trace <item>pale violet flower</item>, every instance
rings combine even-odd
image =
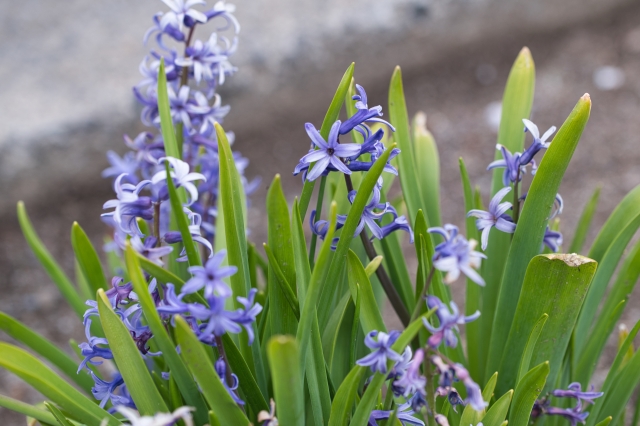
[[[193,181],[198,180],[202,180],[206,182],[205,176],[199,173],[194,173],[189,171],[189,164],[179,159],[172,157],[163,157],[159,159],[159,163],[168,162],[171,166],[170,177],[174,179],[176,187],[184,187],[190,196],[187,206],[198,200],[198,191]],[[167,179],[167,175],[166,170],[161,170],[152,177],[151,182],[155,185],[162,181]]]
[[[124,416],[128,421],[130,426],[173,426],[178,420],[182,420],[186,426],[192,426],[194,425],[191,413],[195,408],[185,406],[179,408],[172,413],[159,413],[152,416],[142,416],[135,410],[125,406],[116,406],[115,410]],[[109,423],[106,418],[103,422],[105,426]]]
[[[457,226],[445,223],[444,227],[436,227],[427,229],[429,233],[437,233],[443,237],[444,241],[435,247],[435,253],[433,257],[433,264],[435,268],[446,273],[444,280],[448,284],[457,280],[461,272],[465,274],[469,279],[482,286],[486,285],[484,280],[476,270],[480,267],[481,259],[487,256],[474,250],[477,243],[474,239],[469,241],[459,233]]]
[[[511,217],[506,212],[513,207],[510,202],[499,203],[511,190],[511,187],[505,187],[496,193],[489,204],[489,211],[485,211],[476,209],[471,210],[466,214],[477,218],[476,223],[477,228],[482,231],[481,240],[481,244],[482,250],[486,250],[488,244],[489,234],[492,227],[506,233],[515,233],[516,225]]]
[[[365,337],[365,345],[369,348],[373,350],[370,354],[361,359],[357,360],[356,363],[361,366],[370,367],[373,372],[378,372],[386,374],[387,370],[387,361],[390,360],[397,362],[402,361],[402,356],[393,350],[392,346],[400,335],[400,332],[393,330],[389,334],[375,330],[368,333]]]
[[[446,346],[456,348],[458,341],[456,334],[458,330],[458,326],[475,320],[480,316],[480,312],[476,311],[473,315],[467,316],[461,314],[455,302],[451,301],[449,306],[445,305],[438,297],[430,295],[427,299],[427,305],[428,309],[436,308],[436,314],[439,323],[438,327],[434,327],[423,318],[424,325],[431,334],[427,342],[431,347],[435,348],[439,347],[443,339]]]
[[[164,28],[169,25],[175,28],[182,30],[185,24],[191,23],[190,28],[195,22],[206,23],[207,21],[207,16],[203,13],[191,8],[196,5],[205,5],[205,0],[162,0],[171,10],[163,15],[160,21],[161,28]]]
[[[276,407],[273,398],[270,401],[270,411],[268,412],[265,410],[260,411],[257,418],[258,422],[263,422],[261,426],[278,426],[279,424],[277,417],[275,415],[275,411]]]

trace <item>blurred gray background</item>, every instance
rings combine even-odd
[[[596,184],[604,185],[594,227],[598,228],[623,195],[640,182],[640,4],[630,0],[342,0],[238,0],[236,14],[242,26],[239,50],[232,61],[240,69],[221,90],[223,101],[233,107],[223,126],[237,135],[235,148],[251,160],[247,175],[264,178],[260,190],[253,196],[250,217],[255,242],[264,241],[264,191],[275,173],[280,172],[290,200],[301,190],[300,180],[289,174],[309,145],[302,125],[309,120],[319,126],[340,77],[350,62],[356,61],[356,81],[366,87],[370,105],[387,105],[387,83],[395,65],[402,65],[409,112],[426,111],[429,127],[438,142],[441,158],[443,219],[451,223],[462,223],[463,213],[457,162],[460,155],[466,160],[472,180],[483,188],[487,202],[490,174],[484,170],[493,157],[502,90],[512,63],[522,46],[530,47],[536,64],[537,80],[533,119],[542,129],[561,124],[579,97],[588,91],[594,103],[591,118],[560,191],[566,202],[561,224],[569,242],[576,219]],[[63,346],[70,337],[82,339],[82,327],[23,242],[15,215],[15,202],[24,199],[39,234],[72,276],[73,260],[68,230],[76,219],[99,246],[104,230],[99,218],[103,201],[111,197],[110,183],[99,176],[107,165],[104,154],[109,148],[124,153],[123,133],[134,135],[143,130],[131,88],[140,78],[136,68],[148,50],[141,41],[154,13],[167,8],[158,0],[88,2],[77,0],[50,2],[38,0],[4,1],[0,2],[0,237],[0,310],[20,319]],[[14,376],[0,370],[0,393],[35,403],[43,398]],[[624,320],[631,324],[640,318],[637,296],[629,305]],[[25,424],[23,419],[0,409],[3,425]]]

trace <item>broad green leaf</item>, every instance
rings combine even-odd
[[[545,385],[547,377],[549,373],[549,362],[544,362],[531,369],[522,379],[518,384],[515,391],[512,402],[508,420],[510,426],[528,426],[531,412],[535,402]]]
[[[268,225],[268,244],[270,249],[267,253],[270,265],[268,280],[268,296],[270,300],[270,316],[272,334],[295,334],[300,313],[296,314],[299,307],[295,297],[296,291],[296,275],[292,240],[291,225],[287,203],[281,184],[280,175],[276,175],[271,184],[267,193],[266,206]],[[281,277],[277,276],[275,269],[279,269]]]
[[[87,308],[76,289],[39,238],[30,221],[23,202],[19,201],[17,205],[17,214],[22,231],[29,245],[49,276],[56,285],[78,316],[82,317]]]
[[[472,377],[479,377],[484,373],[483,366],[480,362],[481,340],[481,319],[469,323],[465,326],[469,364],[469,371]],[[482,308],[482,303],[483,287],[478,285],[470,279],[466,279],[465,315],[472,315]],[[465,164],[462,158],[459,158],[459,166],[464,197],[464,211],[468,212],[474,208],[473,191]],[[478,232],[475,223],[475,218],[471,217],[466,217],[466,238],[478,241]]]
[[[291,223],[295,270],[297,294],[301,309],[305,300],[307,290],[311,276],[311,268],[308,257],[306,255],[306,242],[300,214],[298,201],[296,197],[292,208]]]
[[[23,402],[0,394],[0,407],[3,407],[13,411],[35,419],[42,423],[54,425],[57,419],[49,412],[40,408]]]
[[[332,381],[339,383],[347,376],[352,367],[351,363],[353,346],[357,339],[353,334],[355,322],[355,316],[356,308],[354,303],[350,296],[344,295],[349,297],[348,303],[344,306],[341,299],[338,306],[341,310],[342,315],[339,316],[339,321],[333,329],[333,333],[329,350],[329,356],[326,358],[329,362]]]
[[[278,416],[279,424],[283,426],[294,426],[303,425],[305,416],[303,388],[303,379],[300,371],[298,367],[299,363],[298,347],[294,338],[290,336],[275,336],[267,343],[267,352],[273,384],[275,402],[277,407],[284,407],[278,411]]]
[[[359,366],[355,366],[350,372],[340,386],[332,403],[331,414],[329,421],[329,426],[342,426],[346,425],[350,416],[352,407],[356,400],[358,387],[365,373],[369,369]]]
[[[166,284],[169,283],[174,284],[177,294],[185,283],[181,278],[159,265],[151,261],[145,257],[141,255],[136,253],[137,260],[140,266],[144,270],[159,281]]]
[[[195,382],[176,350],[176,346],[169,335],[164,323],[156,309],[156,305],[149,292],[147,283],[142,273],[135,250],[128,243],[125,252],[125,259],[128,273],[141,306],[147,323],[153,334],[153,340],[162,352],[162,357],[170,369],[171,377],[175,382],[187,404],[196,409],[195,415],[196,421],[206,423],[208,410]]]
[[[323,121],[320,131],[321,136],[326,140],[329,134],[331,127],[339,117],[340,112],[353,77],[354,67],[355,63],[352,63],[345,72],[342,78]],[[305,181],[300,199],[300,203],[299,207],[300,211],[300,217],[304,220],[313,192],[315,181]],[[309,169],[310,171],[313,166],[312,164]]]
[[[600,230],[589,252],[588,257],[600,262],[612,243],[618,236],[621,229],[623,229],[636,218],[640,215],[640,185],[638,185],[626,195],[620,203],[616,207]]]
[[[257,413],[262,410],[269,410],[265,397],[258,385],[255,378],[246,362],[242,357],[230,334],[226,333],[221,336],[230,367],[233,372],[238,378],[239,386],[245,396],[245,400],[254,412]]]
[[[419,259],[424,255],[424,265],[421,264],[417,276],[416,290],[422,290],[425,282],[432,268],[432,261],[435,251],[433,240],[427,231],[428,225],[426,218],[423,211],[419,210],[416,216],[414,230],[414,240],[416,243],[416,251]],[[451,295],[448,286],[443,283],[441,272],[435,269],[428,293],[438,296],[447,305],[451,300]],[[417,304],[423,313],[426,311],[426,303]],[[424,245],[419,238],[419,234],[424,240]],[[416,313],[414,310],[414,317]]]
[[[181,356],[191,372],[199,386],[204,397],[222,425],[231,425],[246,426],[251,424],[243,412],[233,400],[224,386],[204,348],[195,335],[185,320],[179,316],[175,316],[176,332],[177,341],[181,349]]]
[[[534,347],[531,363],[535,365],[548,360],[550,369],[548,386],[553,386],[565,355],[577,317],[597,266],[596,262],[578,255],[556,254],[548,254],[535,256],[529,263],[508,338],[502,352],[502,360],[498,382],[498,391],[503,392],[515,386],[521,360],[516,354],[525,354],[528,338],[531,332],[544,314],[548,314],[549,318]],[[529,364],[521,366],[525,371],[529,369]]]
[[[585,206],[577,223],[573,239],[568,252],[571,253],[580,253],[583,247],[594,215],[598,204],[601,188],[602,187],[598,186]]]
[[[188,259],[189,266],[201,266],[202,264],[199,251],[193,240],[189,226],[189,222],[186,214],[183,209],[184,199],[180,195],[174,184],[173,179],[166,179],[173,220],[176,223],[182,238],[182,245],[184,246]],[[170,176],[170,167],[169,162],[165,162],[165,168],[167,176]]]
[[[71,236],[71,240],[75,255],[86,279],[92,288],[94,294],[100,287],[106,291],[109,287],[102,269],[98,255],[95,249],[84,231],[77,222],[74,222],[72,227]]]
[[[280,268],[271,249],[266,244],[262,244],[269,260],[270,267],[274,276],[269,288],[269,295],[276,291],[276,288],[281,291],[282,301],[283,302],[282,306],[286,305],[293,315],[295,320],[299,320],[299,304],[296,296],[294,293],[291,285]],[[271,310],[271,318],[275,318],[279,322],[281,313],[280,309]],[[274,307],[278,305],[270,298],[270,306]],[[272,330],[275,328],[272,320]]]
[[[621,229],[607,250],[599,263],[598,270],[586,298],[577,323],[574,335],[574,344],[577,354],[581,353],[587,342],[592,325],[596,317],[597,309],[604,297],[609,283],[618,265],[626,247],[640,225],[640,214],[638,216]],[[618,304],[626,294],[615,294],[618,292],[610,294],[617,298],[608,303],[607,309],[609,309]],[[608,311],[601,311],[606,315],[608,315]]]
[[[527,267],[532,258],[540,252],[547,223],[562,178],[588,120],[591,106],[590,97],[586,93],[579,101],[560,129],[542,158],[527,195],[506,261],[506,266],[498,297],[490,342],[485,374],[495,370],[505,346],[514,316]],[[485,301],[488,289],[485,288]],[[486,312],[486,305],[482,312]],[[535,319],[539,318],[541,312]]]
[[[84,369],[78,372],[78,363],[71,358],[50,341],[14,318],[0,311],[0,328],[10,336],[24,344],[49,361],[63,372],[69,378],[79,385],[82,389],[89,393],[94,385],[94,381],[87,373]]]
[[[72,424],[62,413],[59,409],[52,404],[48,402],[43,402],[46,407],[53,415],[60,426],[72,426]]]
[[[531,359],[539,337],[546,322],[549,316],[548,314],[544,313],[535,324],[532,329],[521,357],[518,373],[515,383],[519,383],[520,381],[528,371],[531,363]]]
[[[417,175],[420,182],[420,186],[423,192],[422,197],[424,201],[429,224],[434,227],[442,226],[440,211],[440,164],[438,150],[436,143],[432,134],[427,129],[427,117],[425,113],[420,112],[414,116],[412,124],[412,132]]]
[[[24,350],[6,343],[0,343],[0,366],[5,368],[19,377],[63,409],[70,416],[76,420],[90,424],[99,424],[103,419],[108,418],[108,425],[120,425],[120,422],[97,405],[92,398],[87,397],[64,380],[40,361]]]
[[[505,147],[512,152],[523,152],[525,136],[522,118],[529,118],[533,102],[535,79],[535,65],[529,49],[525,47],[519,53],[510,71],[505,88],[502,101],[502,111],[497,143]],[[486,252],[487,258],[483,265],[483,277],[487,285],[483,288],[482,315],[479,320],[481,331],[480,340],[485,343],[480,346],[478,363],[482,366],[487,364],[487,358],[498,298],[505,266],[505,262],[511,242],[511,235],[495,231],[490,234],[488,247]],[[493,173],[491,191],[492,196],[503,187],[502,178],[503,169],[496,169]],[[486,369],[487,375],[496,370],[497,365]],[[501,159],[500,152],[496,150],[495,159]]]
[[[353,251],[349,250],[347,257],[347,266],[349,281],[349,286],[352,299],[356,301],[358,294],[361,304],[360,315],[360,319],[364,333],[368,333],[373,330],[382,331],[386,331],[382,316],[374,295],[368,276],[358,257]]]
[[[157,84],[158,107],[160,118],[162,137],[163,137],[165,152],[167,156],[182,159],[181,151],[178,146],[172,120],[168,95],[164,58],[161,58],[158,73]]]
[[[76,280],[76,284],[80,297],[85,300],[93,299],[93,290],[91,286],[85,277],[77,258],[74,263],[74,271]]]
[[[506,393],[493,404],[486,414],[482,419],[483,426],[500,426],[506,418],[512,398],[514,391],[510,390]]]
[[[349,426],[366,426],[368,423],[369,416],[374,406],[381,388],[386,380],[387,375],[378,372],[374,375],[369,384],[358,405]],[[398,353],[402,353],[411,342],[417,334],[424,326],[421,320],[428,319],[435,311],[435,307],[408,325],[392,346],[392,350]],[[388,360],[388,368],[392,367],[394,361]]]
[[[477,425],[482,419],[486,413],[486,408],[481,411],[477,411],[472,408],[470,404],[467,404],[464,409],[461,416],[459,424],[462,425]],[[494,391],[497,380],[498,375],[497,371],[489,380],[485,386],[482,392],[483,400],[486,402],[490,402]]]
[[[330,394],[325,361],[320,333],[316,318],[312,328],[311,343],[311,349],[308,353],[307,360],[306,375],[313,415],[315,420],[315,425],[326,425],[329,419],[331,406],[331,398]]]
[[[386,164],[390,154],[395,145],[392,145],[384,151],[365,175],[347,216],[344,226],[341,231],[341,235],[331,262],[322,291],[320,299],[315,299],[319,306],[328,306],[328,301],[333,297],[341,276],[344,272],[348,250],[365,207],[376,183]],[[327,318],[323,317],[324,310],[318,312],[318,319],[321,327],[325,326]]]
[[[96,298],[101,323],[114,356],[114,360],[135,403],[139,412],[143,415],[153,415],[159,412],[167,412],[168,408],[163,400],[154,383],[139,350],[126,327],[118,315],[114,312],[109,300],[103,290],[98,290]]]

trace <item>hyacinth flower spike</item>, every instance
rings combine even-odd
[[[578,382],[574,382],[569,385],[567,390],[561,389],[557,389],[552,391],[552,395],[556,397],[563,397],[574,398],[578,400],[583,403],[590,404],[595,404],[594,400],[603,396],[605,394],[602,392],[595,392],[592,384],[590,391],[583,392],[581,384]]]
[[[428,296],[427,301],[428,309],[436,308],[436,315],[438,318],[439,326],[435,327],[428,323],[427,319],[423,319],[424,325],[431,334],[427,342],[430,347],[435,348],[439,347],[443,340],[446,346],[456,348],[458,341],[456,334],[459,325],[465,324],[475,320],[480,316],[480,312],[476,311],[473,315],[467,316],[461,314],[455,302],[451,301],[448,308],[440,299],[435,296]]]
[[[332,125],[327,142],[325,141],[315,127],[310,123],[305,123],[305,128],[308,135],[313,143],[318,149],[311,151],[300,159],[300,164],[307,164],[316,163],[307,175],[307,180],[312,181],[322,175],[329,165],[331,165],[341,172],[350,175],[351,171],[340,158],[347,158],[359,154],[361,146],[358,144],[340,144],[338,140],[341,121],[339,120]]]
[[[184,187],[191,197],[186,205],[190,205],[198,200],[198,191],[193,181],[198,180],[202,180],[206,182],[206,177],[199,173],[194,173],[189,171],[189,164],[179,159],[172,157],[163,157],[159,159],[159,163],[168,162],[172,168],[169,173],[170,177],[174,179],[177,187]],[[151,182],[155,185],[162,181],[167,179],[167,174],[166,170],[161,170],[152,177]]]
[[[475,240],[468,241],[464,236],[460,235],[458,229],[455,225],[445,224],[444,227],[436,227],[427,229],[429,233],[435,233],[440,235],[446,240],[439,244],[435,248],[435,253],[433,257],[433,264],[435,268],[446,273],[444,280],[448,284],[454,282],[462,272],[470,279],[479,285],[484,286],[485,284],[484,279],[475,270],[479,268],[482,258],[486,258],[485,255],[474,250],[477,243]]]
[[[356,88],[359,93],[351,98],[356,101],[355,105],[357,112],[340,126],[340,134],[346,134],[357,127],[363,127],[363,122],[377,122],[382,123],[390,127],[392,131],[395,131],[394,127],[386,121],[380,118],[382,115],[382,108],[380,105],[370,108],[368,106],[366,93],[363,87],[357,84],[356,83]]]
[[[494,227],[499,230],[506,233],[515,233],[516,225],[511,217],[506,212],[513,207],[510,202],[499,203],[511,190],[511,187],[505,187],[496,193],[490,202],[489,207],[489,211],[485,211],[476,209],[471,210],[467,213],[467,217],[472,216],[477,218],[476,223],[477,228],[482,231],[481,240],[481,245],[483,252],[487,248],[490,230]]]

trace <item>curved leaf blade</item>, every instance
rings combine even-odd
[[[87,281],[91,287],[94,293],[101,288],[106,291],[109,288],[97,253],[95,249],[84,231],[76,221],[72,224],[71,239],[72,245],[77,259],[83,273]]]
[[[279,423],[283,426],[295,426],[304,424],[305,415],[304,398],[302,376],[299,367],[299,356],[296,341],[292,336],[274,336],[268,343],[267,348],[267,352],[271,373],[276,404],[286,408],[279,411],[278,417]]]
[[[530,415],[535,402],[545,385],[549,369],[549,362],[544,362],[531,369],[518,384],[514,394],[508,421],[510,426],[527,426],[529,423]]]

